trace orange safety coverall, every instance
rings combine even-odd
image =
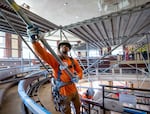
[[[59,64],[55,58],[54,59],[53,55],[48,52],[47,51],[45,48],[43,48],[39,42],[35,42],[33,43],[33,47],[34,49],[36,54],[42,59],[50,65],[53,69],[53,74],[55,78],[57,78],[59,69]],[[74,83],[67,85],[60,88],[60,91],[59,91],[61,95],[68,96],[72,94],[73,93],[77,92],[77,89]],[[74,65],[76,66],[68,69],[72,72],[75,72],[76,70],[76,73],[79,77],[79,79],[82,79],[82,75],[83,75],[82,69],[79,64],[77,60],[75,58],[74,61]],[[70,76],[68,76],[68,74],[63,70],[62,69],[61,75],[60,77],[61,81],[66,82],[70,82],[71,80]],[[68,66],[72,65],[72,60],[71,62],[70,58],[66,59],[61,60],[69,65]]]
[[[82,96],[82,98],[89,99],[93,99],[93,96],[87,96],[85,92]]]

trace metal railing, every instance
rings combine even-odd
[[[104,114],[108,111],[112,111],[116,112],[121,113],[121,114],[126,112],[129,113],[134,112],[134,114],[136,113],[141,114],[149,114],[150,112],[150,90],[148,89],[130,88],[126,87],[116,86],[100,85],[100,88],[92,88],[96,91],[98,90],[101,92],[97,95],[99,95],[99,99],[94,99],[95,95],[91,101],[91,99],[87,99],[81,98],[82,106],[82,113],[85,111],[89,112],[87,113],[90,114]],[[79,89],[86,89],[90,87],[88,87],[78,86]],[[83,104],[86,103],[86,106]]]
[[[35,102],[32,98],[29,97],[27,93],[29,90],[31,86],[30,86],[34,80],[36,80],[40,78],[42,76],[47,74],[47,72],[45,71],[37,71],[39,72],[35,72],[28,75],[25,77],[31,77],[36,75],[37,77],[29,79],[30,80],[23,80],[19,82],[18,88],[18,92],[23,102],[28,109],[29,110],[34,114],[51,114],[48,110],[43,107]],[[38,74],[39,76],[39,77],[37,76]]]

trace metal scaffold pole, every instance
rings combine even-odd
[[[62,61],[54,51],[49,45],[45,39],[43,38],[40,37],[42,36],[37,36],[38,38],[42,43],[54,57],[58,62],[60,65],[60,66],[64,67],[65,72],[71,77],[73,77],[73,73],[66,67],[65,66],[65,65]],[[20,16],[20,17],[24,22],[27,26],[33,26],[33,25],[30,20],[24,13],[20,7],[20,6],[16,4],[14,0],[6,0],[10,6],[14,9],[18,16]]]

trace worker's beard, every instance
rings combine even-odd
[[[60,54],[64,55],[68,55],[68,51],[66,50],[62,50],[61,49]]]
[[[62,54],[67,55],[68,53],[68,51],[64,50],[66,51],[62,51]]]

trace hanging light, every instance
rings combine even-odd
[[[102,7],[102,0],[98,0],[97,4],[98,6],[98,11],[102,11],[103,10]]]
[[[24,2],[21,6],[26,9],[29,10],[30,10],[30,6],[25,3]]]

